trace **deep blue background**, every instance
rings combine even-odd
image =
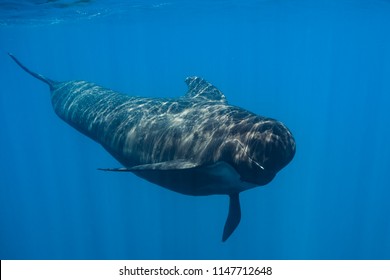
[[[126,9],[102,1],[63,9],[49,6],[41,16],[42,6],[32,3],[26,13],[11,6],[1,6],[0,47],[0,259],[390,259],[390,253],[390,141],[390,2],[385,0],[327,1],[173,1],[162,3],[154,1],[135,2]],[[119,167],[118,163],[101,147],[60,120],[51,109],[48,86],[23,72],[6,54],[10,51],[31,68],[56,80],[80,79],[94,82],[117,91],[144,96],[176,97],[186,93],[185,77],[191,75],[203,76],[222,90],[230,103],[282,121],[290,128],[296,138],[297,150],[295,158],[269,185],[242,193],[242,222],[226,244],[220,241],[228,207],[228,198],[223,196],[191,197],[177,194],[151,184],[130,174],[100,172],[97,167]],[[81,12],[93,8],[89,16]]]

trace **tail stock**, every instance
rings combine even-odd
[[[53,89],[55,84],[57,83],[57,82],[50,79],[40,74],[34,72],[29,69],[20,62],[13,54],[9,53],[8,54],[21,68],[34,77],[40,80],[49,85],[50,89]]]

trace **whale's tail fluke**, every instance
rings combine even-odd
[[[9,53],[8,54],[21,68],[34,77],[40,80],[49,85],[50,89],[53,89],[55,84],[59,83],[57,82],[52,80],[40,74],[34,72],[29,69],[20,62],[13,54]]]

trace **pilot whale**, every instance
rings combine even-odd
[[[239,196],[240,192],[269,183],[281,169],[293,159],[296,147],[292,134],[285,125],[274,119],[260,116],[241,108],[229,105],[223,93],[210,83],[199,77],[189,77],[185,80],[189,91],[183,96],[175,99],[136,97],[123,94],[86,81],[72,81],[58,82],[27,69],[13,54],[8,55],[24,70],[50,87],[52,105],[56,114],[67,123],[79,131],[102,145],[123,167],[119,168],[104,168],[100,170],[111,171],[130,172],[148,181],[168,189],[185,195],[202,196],[218,194],[230,196],[229,209],[223,232],[222,241],[226,241],[236,228],[241,220],[241,214]]]

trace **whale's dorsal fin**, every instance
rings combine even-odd
[[[219,101],[223,103],[227,103],[226,98],[223,93],[219,90],[213,85],[205,80],[199,77],[194,76],[192,77],[187,77],[185,81],[188,87],[188,91],[185,96],[187,98],[200,98],[204,100]]]
[[[229,196],[230,199],[229,204],[229,211],[227,219],[225,225],[223,233],[222,241],[225,242],[230,236],[232,234],[239,224],[241,219],[241,213],[239,197],[239,193],[234,193]]]

